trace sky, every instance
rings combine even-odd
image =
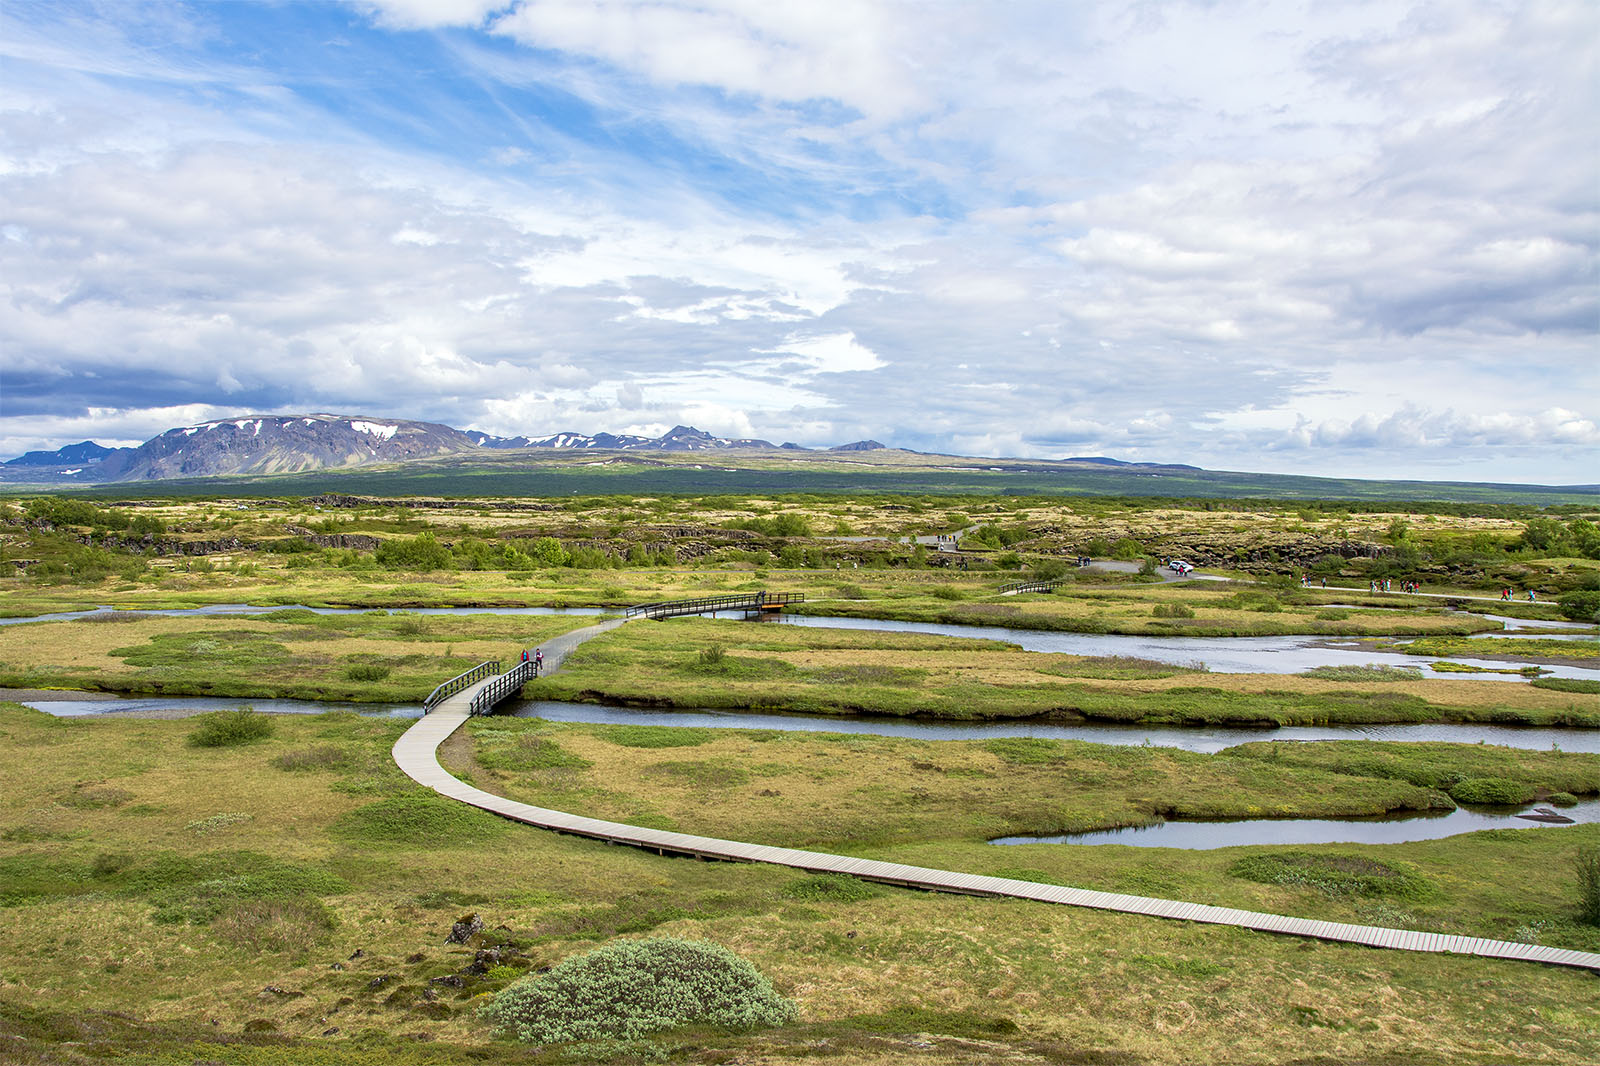
[[[819,447],[867,438],[921,451],[1017,457],[1098,456],[1246,471],[1558,484],[1600,484],[1600,7],[1589,0],[1492,3],[830,0],[326,0],[322,2],[3,0],[0,30],[0,456],[84,440],[134,445],[170,427],[244,414],[325,412],[422,419],[509,436],[571,431],[658,434],[676,425]]]

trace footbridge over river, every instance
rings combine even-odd
[[[742,611],[749,615],[780,612],[785,605],[805,602],[805,593],[770,593],[764,591],[642,604],[627,607],[626,618],[661,618],[736,611]]]
[[[415,781],[445,796],[532,826],[650,850],[663,855],[691,856],[703,860],[770,863],[815,873],[837,873],[886,884],[939,892],[1012,898],[1253,930],[1377,948],[1543,963],[1600,972],[1600,953],[1448,934],[1348,924],[928,868],[632,826],[524,804],[473,787],[451,775],[437,762],[437,747],[466,722],[486,699],[491,705],[515,674],[486,670],[492,663],[475,668],[486,672],[439,699],[394,745],[392,754],[399,767]],[[543,643],[546,673],[556,669],[574,647],[637,618],[661,616],[640,613],[578,629]]]

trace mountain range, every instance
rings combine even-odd
[[[538,437],[504,437],[427,422],[366,416],[313,414],[305,415],[262,415],[214,421],[170,429],[134,448],[107,448],[89,440],[51,451],[34,451],[0,464],[0,482],[48,484],[121,483],[195,477],[297,473],[466,453],[476,450],[543,449],[686,452],[728,450],[810,451],[794,443],[775,444],[762,439],[722,438],[691,427],[678,426],[660,437],[602,433],[591,436],[567,432]],[[835,451],[859,451],[885,448],[880,442],[867,440],[839,446]]]

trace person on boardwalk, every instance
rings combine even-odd
[[[542,675],[542,667],[543,661],[542,648],[535,650],[534,657],[534,672],[536,677]]]

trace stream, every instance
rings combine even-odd
[[[1333,843],[1390,844],[1436,839],[1484,829],[1549,828],[1560,826],[1515,817],[1549,804],[1537,802],[1519,806],[1469,809],[1430,813],[1421,812],[1352,819],[1270,818],[1211,821],[1170,820],[1156,825],[1050,836],[1009,836],[988,841],[996,845],[1056,844],[1111,844],[1203,850],[1245,845],[1296,845]],[[1550,808],[1578,823],[1600,822],[1600,799],[1586,799],[1573,806]]]
[[[782,614],[760,620],[759,624],[913,633],[1008,642],[1028,651],[1103,657],[1118,656],[1140,658],[1177,665],[1203,665],[1213,673],[1293,674],[1324,665],[1383,665],[1419,668],[1424,675],[1524,683],[1527,679],[1514,672],[1471,674],[1435,672],[1431,664],[1441,662],[1480,667],[1491,671],[1513,671],[1531,663],[1458,657],[1420,656],[1359,646],[1350,638],[1298,635],[1233,637],[1194,637],[1075,633],[1014,628],[824,616]],[[612,612],[596,607],[562,607],[320,608],[289,605],[267,607],[238,604],[223,604],[193,608],[122,612],[168,616],[252,616],[286,610],[305,610],[328,615],[376,613],[431,615],[556,615],[597,616]],[[1510,636],[1527,627],[1586,630],[1556,635],[1553,639],[1598,641],[1600,634],[1576,623],[1540,622],[1497,616],[1483,616],[1507,626],[1506,630],[1481,636]],[[94,610],[0,619],[0,625],[105,617],[118,613],[103,607]],[[1600,680],[1600,666],[1544,665],[1546,676]],[[743,618],[742,611],[720,617]]]

